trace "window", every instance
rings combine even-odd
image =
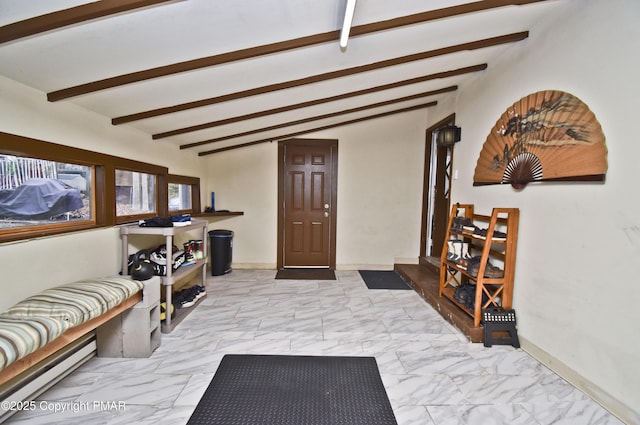
[[[79,222],[90,223],[94,221],[93,207],[93,167],[85,165],[34,158],[0,154],[0,232],[9,229],[19,230],[29,227],[44,227],[70,224]]]
[[[169,211],[192,210],[191,193],[191,186],[186,184],[170,183],[168,185],[168,203]]]
[[[168,175],[168,208],[170,213],[197,213],[201,212],[200,207],[200,183],[198,178],[185,176],[175,175]]]
[[[116,217],[153,214],[157,213],[157,206],[156,175],[146,173],[116,169],[115,171],[116,193]]]
[[[0,243],[99,227],[110,226],[156,215],[167,215],[167,168],[156,165],[16,135],[0,132],[0,198],[0,211],[5,210],[0,216]],[[30,211],[42,206],[46,207],[43,215],[27,217],[5,211],[10,207],[18,206],[18,210]],[[196,195],[192,194],[192,199],[199,198],[199,186],[195,185],[192,190],[198,190]],[[81,203],[77,202],[80,194]]]
[[[4,242],[114,225],[154,216],[167,216],[171,210],[182,213],[200,213],[200,184],[198,178],[168,174],[168,169],[161,166],[11,134],[0,132],[0,243]]]

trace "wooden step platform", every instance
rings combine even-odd
[[[436,267],[423,263],[423,265],[413,264],[396,264],[394,267],[395,271],[405,279],[423,299],[436,309],[442,316],[446,320],[453,325],[469,338],[470,342],[477,343],[482,343],[484,340],[484,330],[482,326],[474,327],[473,318],[463,311],[450,300],[448,298],[439,296],[439,274]]]

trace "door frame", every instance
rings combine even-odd
[[[317,146],[322,145],[333,145],[331,157],[332,167],[330,173],[331,183],[330,187],[331,197],[329,243],[329,270],[335,270],[336,266],[336,252],[337,188],[338,152],[338,139],[318,139],[295,138],[278,141],[278,200],[277,249],[277,270],[284,269],[284,258],[285,240],[284,236],[285,224],[284,216],[285,200],[284,198],[286,146],[291,145]]]
[[[425,132],[425,156],[424,165],[423,188],[422,214],[421,223],[420,246],[420,263],[422,264],[422,260],[431,255],[431,253],[427,252],[428,236],[431,234],[428,226],[432,219],[429,215],[432,206],[430,204],[434,191],[432,179],[432,174],[437,166],[432,168],[433,157],[432,159],[433,146],[435,143],[435,132],[446,125],[455,124],[455,112],[428,128]],[[447,207],[447,216],[450,212],[451,208],[450,202],[451,200],[451,183],[452,181],[451,170],[449,170],[449,200],[449,204]],[[451,157],[450,166],[452,166],[453,160],[453,145],[451,148]]]

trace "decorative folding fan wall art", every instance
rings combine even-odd
[[[519,100],[504,112],[493,127],[483,146],[478,159],[474,176],[474,186],[497,184],[510,184],[517,189],[523,189],[529,182],[542,181],[603,181],[607,170],[607,151],[604,134],[593,112],[580,99],[566,92],[548,90],[531,94]]]

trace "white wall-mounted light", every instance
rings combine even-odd
[[[341,49],[345,49],[347,46],[350,31],[353,19],[356,4],[356,0],[347,0],[346,8],[345,13],[343,25],[340,36],[340,42],[339,42]]]

